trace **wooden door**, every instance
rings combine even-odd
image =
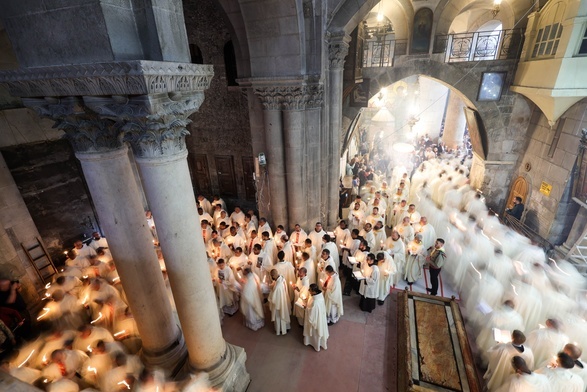
[[[245,194],[247,200],[255,200],[256,190],[254,178],[254,174],[255,170],[253,157],[242,157],[243,171],[244,180]]]
[[[234,165],[232,156],[216,156],[215,158],[217,175],[220,195],[223,196],[237,197],[237,191],[235,177]]]
[[[522,198],[524,204],[528,203],[526,199],[528,194],[528,183],[524,178],[520,176],[515,180],[513,184],[506,204],[507,208],[512,208],[514,198],[518,196]]]
[[[191,158],[191,167],[192,181],[194,185],[197,194],[211,195],[211,186],[207,156],[204,154],[190,154]]]

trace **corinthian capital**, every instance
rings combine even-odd
[[[331,35],[328,40],[329,60],[330,69],[342,69],[344,66],[344,59],[348,54],[349,48],[350,36],[343,33]]]
[[[294,85],[288,85],[265,87],[256,87],[254,91],[257,96],[259,96],[263,105],[266,110],[303,110],[307,108],[311,108],[320,107],[323,102],[323,88],[321,84],[316,83],[310,84],[301,83]]]

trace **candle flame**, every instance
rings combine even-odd
[[[97,369],[93,367],[89,366],[87,368],[88,371],[93,371],[96,376],[97,374]]]
[[[98,317],[94,320],[93,320],[89,323],[93,324],[97,322],[102,319],[103,316],[101,312],[100,311]]]
[[[116,333],[115,332],[113,336],[117,337],[127,332],[125,330],[121,330],[123,331],[120,331]]]
[[[113,283],[120,281],[120,278],[118,277],[116,277],[112,279]]]
[[[470,264],[475,271],[479,274],[479,279],[482,280],[482,275],[475,267],[471,261]]]
[[[18,368],[20,368],[26,364],[31,357],[35,351],[35,350],[34,348],[31,352],[23,362],[19,365],[18,364]],[[43,358],[45,358],[44,356]]]
[[[121,381],[116,384],[119,385],[123,385],[128,389],[130,390],[131,389],[129,384],[124,380]],[[158,386],[157,389],[158,391]]]
[[[37,316],[37,321],[41,320],[44,317],[49,313],[50,309],[51,308],[43,308],[44,311],[45,309],[45,313],[44,313],[38,317]]]
[[[548,259],[553,262],[555,266],[559,271],[565,275],[569,276],[571,275],[567,273],[560,268],[554,259],[550,258]]]
[[[85,305],[88,299],[89,299],[89,295],[86,294],[86,295],[83,300],[82,303],[83,304]]]
[[[45,289],[49,289],[51,287],[51,283],[47,283],[45,286]]]
[[[87,349],[87,351],[91,353],[93,351],[90,344],[89,346],[88,344]]]

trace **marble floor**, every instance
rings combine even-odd
[[[242,315],[238,313],[231,317],[225,317],[223,323],[224,337],[228,342],[245,348],[247,355],[247,368],[252,379],[247,392],[267,392],[312,391],[368,392],[397,391],[396,381],[397,365],[396,338],[397,334],[396,318],[397,308],[396,295],[393,291],[383,305],[377,307],[371,314],[363,312],[359,309],[359,296],[354,291],[350,297],[344,296],[344,315],[338,323],[329,327],[328,349],[317,352],[310,346],[303,346],[302,329],[294,318],[291,329],[286,336],[276,336],[267,306],[265,327],[255,332],[242,325]]]

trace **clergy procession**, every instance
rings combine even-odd
[[[503,224],[484,204],[482,194],[468,186],[468,159],[461,159],[456,152],[438,154],[426,154],[416,168],[394,165],[366,155],[353,157],[347,164],[347,175],[355,177],[351,198],[337,226],[325,229],[320,221],[308,229],[296,224],[290,233],[282,225],[273,226],[250,210],[244,213],[238,205],[230,214],[224,201],[216,195],[211,202],[201,194],[197,199],[201,232],[218,307],[218,317],[242,317],[242,327],[257,331],[268,327],[277,335],[285,335],[293,328],[301,328],[304,345],[320,351],[345,342],[329,341],[330,331],[345,315],[345,306],[356,306],[369,314],[384,304],[393,289],[417,290],[421,283],[430,296],[442,295],[448,287],[458,294],[470,337],[477,349],[478,366],[485,371],[484,378],[488,391],[586,391],[587,369],[581,358],[581,348],[587,346],[585,279],[569,261],[548,259],[543,250]],[[161,371],[144,367],[139,357],[141,341],[105,237],[96,232],[88,243],[77,241],[73,249],[66,250],[67,259],[53,283],[47,284],[42,310],[33,324],[18,291],[18,285],[7,273],[0,276],[3,306],[0,333],[4,338],[2,369],[17,378],[48,391],[120,391],[209,391],[205,374],[178,384],[166,379]],[[172,309],[176,310],[164,262],[159,251],[161,268]],[[157,250],[156,218],[148,210],[145,215]],[[343,301],[354,293],[360,296],[357,302]]]

